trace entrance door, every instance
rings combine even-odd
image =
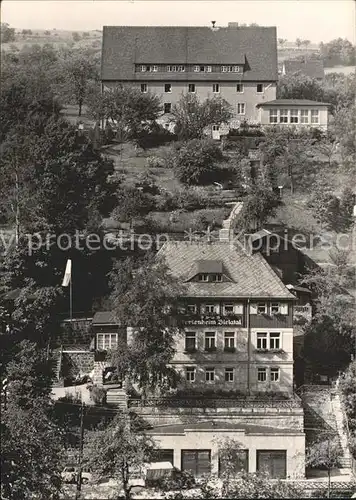
[[[215,140],[220,140],[220,129],[219,125],[213,125],[212,128],[212,138]]]
[[[257,450],[257,471],[265,473],[272,479],[286,479],[286,450]]]

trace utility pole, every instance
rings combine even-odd
[[[77,483],[75,500],[79,500],[81,496],[82,476],[82,468],[83,456],[84,434],[84,409],[85,405],[82,401],[81,409],[80,428],[80,440],[79,453],[78,462]]]

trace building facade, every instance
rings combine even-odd
[[[276,28],[256,27],[239,27],[237,23],[229,23],[228,27],[125,27],[105,26],[103,30],[102,71],[102,85],[104,89],[124,84],[135,87],[144,93],[151,92],[161,97],[164,115],[161,120],[169,123],[171,110],[183,94],[194,94],[201,100],[211,97],[218,96],[228,101],[232,107],[233,119],[230,126],[237,128],[242,121],[257,122],[260,116],[256,105],[276,98],[276,84],[278,79]]]
[[[327,132],[328,126],[328,108],[330,104],[326,103],[300,99],[279,99],[268,102],[260,103],[256,106],[260,113],[259,120],[262,126],[294,127],[297,129],[305,129],[316,128]]]
[[[270,392],[287,394],[293,392],[293,304],[295,297],[289,291],[260,254],[249,255],[229,242],[167,242],[162,248],[159,253],[165,260],[172,273],[183,281],[186,291],[186,296],[182,298],[182,323],[184,327],[184,336],[179,336],[176,341],[176,352],[171,364],[180,372],[186,385],[201,388],[216,388],[238,391],[245,394]]]

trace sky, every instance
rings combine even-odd
[[[217,26],[226,26],[228,22],[250,23],[254,22],[262,26],[277,26],[277,36],[293,41],[298,37],[313,42],[326,42],[339,37],[350,39],[351,43],[356,43],[356,2],[352,0],[237,0],[223,1],[187,0],[183,1],[169,0],[154,1],[146,0],[36,0],[1,0],[1,20],[8,23],[13,27],[21,29],[47,29],[88,31],[97,29],[101,30],[104,25],[194,25],[199,26],[210,25],[214,19]]]

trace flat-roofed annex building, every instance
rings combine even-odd
[[[257,104],[276,99],[276,85],[278,77],[276,27],[241,27],[236,23],[229,23],[228,27],[177,26],[104,26],[103,31],[102,64],[101,75],[103,89],[122,84],[132,85],[142,92],[151,92],[161,97],[165,118],[169,120],[172,107],[180,98],[183,93],[196,94],[200,100],[215,96],[221,96],[231,104],[234,116],[230,126],[237,127],[242,121],[257,122],[259,118]]]

